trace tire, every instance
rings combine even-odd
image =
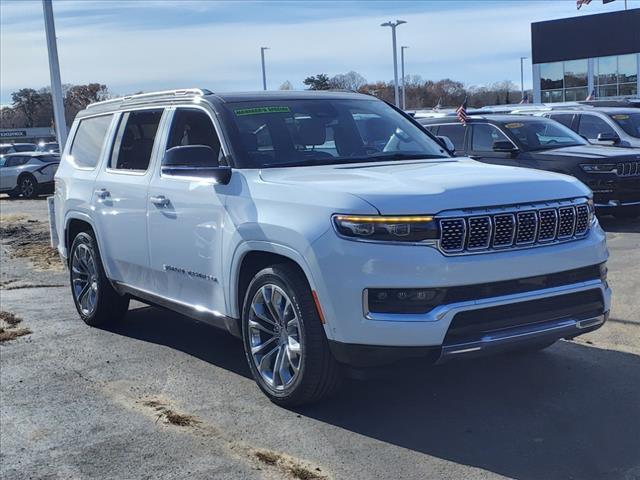
[[[31,199],[35,198],[38,194],[38,183],[34,176],[30,174],[24,174],[19,178],[18,183],[18,190],[22,197],[27,199]]]
[[[72,294],[77,311],[84,322],[93,327],[104,326],[117,322],[126,314],[129,304],[129,297],[118,294],[113,288],[105,274],[97,244],[92,232],[81,232],[75,238],[70,249],[69,262],[70,282]]]
[[[242,315],[242,336],[246,357],[254,380],[271,401],[279,405],[289,407],[316,402],[328,397],[338,389],[342,377],[340,368],[330,351],[327,339],[306,278],[297,268],[288,264],[279,264],[260,270],[251,281],[244,299]],[[277,304],[281,306],[281,316],[276,309]],[[276,361],[281,365],[276,374]]]
[[[640,207],[620,207],[615,209],[613,213],[613,217],[620,219],[629,219],[633,218],[640,217]]]

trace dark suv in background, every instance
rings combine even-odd
[[[436,118],[422,118],[417,120],[436,136],[448,138],[454,144],[456,156],[466,156],[488,163],[540,169],[574,176],[590,187],[594,194],[594,202],[601,213],[610,213],[617,217],[640,217],[640,149],[616,149],[593,145],[571,130],[558,122],[544,118],[518,115],[488,115],[484,116],[471,116],[466,126],[462,125],[455,116]]]

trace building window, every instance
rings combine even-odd
[[[583,87],[587,88],[588,82],[588,76],[587,72],[588,68],[588,62],[585,58],[581,60],[564,61],[564,88]]]
[[[541,88],[542,90],[563,89],[563,66],[562,62],[557,62],[553,63],[549,63],[540,65]]]
[[[633,95],[637,95],[637,55],[633,54],[626,55],[605,57],[597,58],[594,63],[595,72],[595,83],[597,91],[599,97],[607,97]]]

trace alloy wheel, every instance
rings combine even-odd
[[[83,315],[87,316],[91,316],[95,310],[97,305],[99,285],[98,284],[98,274],[93,250],[87,244],[80,244],[75,249],[73,253],[71,265],[71,274],[72,288],[75,299]]]
[[[26,177],[22,180],[21,185],[21,189],[20,187],[21,192],[24,197],[30,197],[34,194],[35,186],[32,179],[28,177]]]
[[[272,389],[281,391],[293,383],[299,374],[302,361],[303,349],[301,338],[300,322],[291,300],[285,291],[277,285],[271,284],[265,284],[255,294],[252,300],[248,321],[248,332],[251,357],[255,367],[266,384]]]

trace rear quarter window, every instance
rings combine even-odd
[[[85,168],[95,168],[98,162],[105,143],[106,135],[112,120],[113,114],[84,119],[80,121],[69,153],[72,158],[72,162],[78,167]]]

